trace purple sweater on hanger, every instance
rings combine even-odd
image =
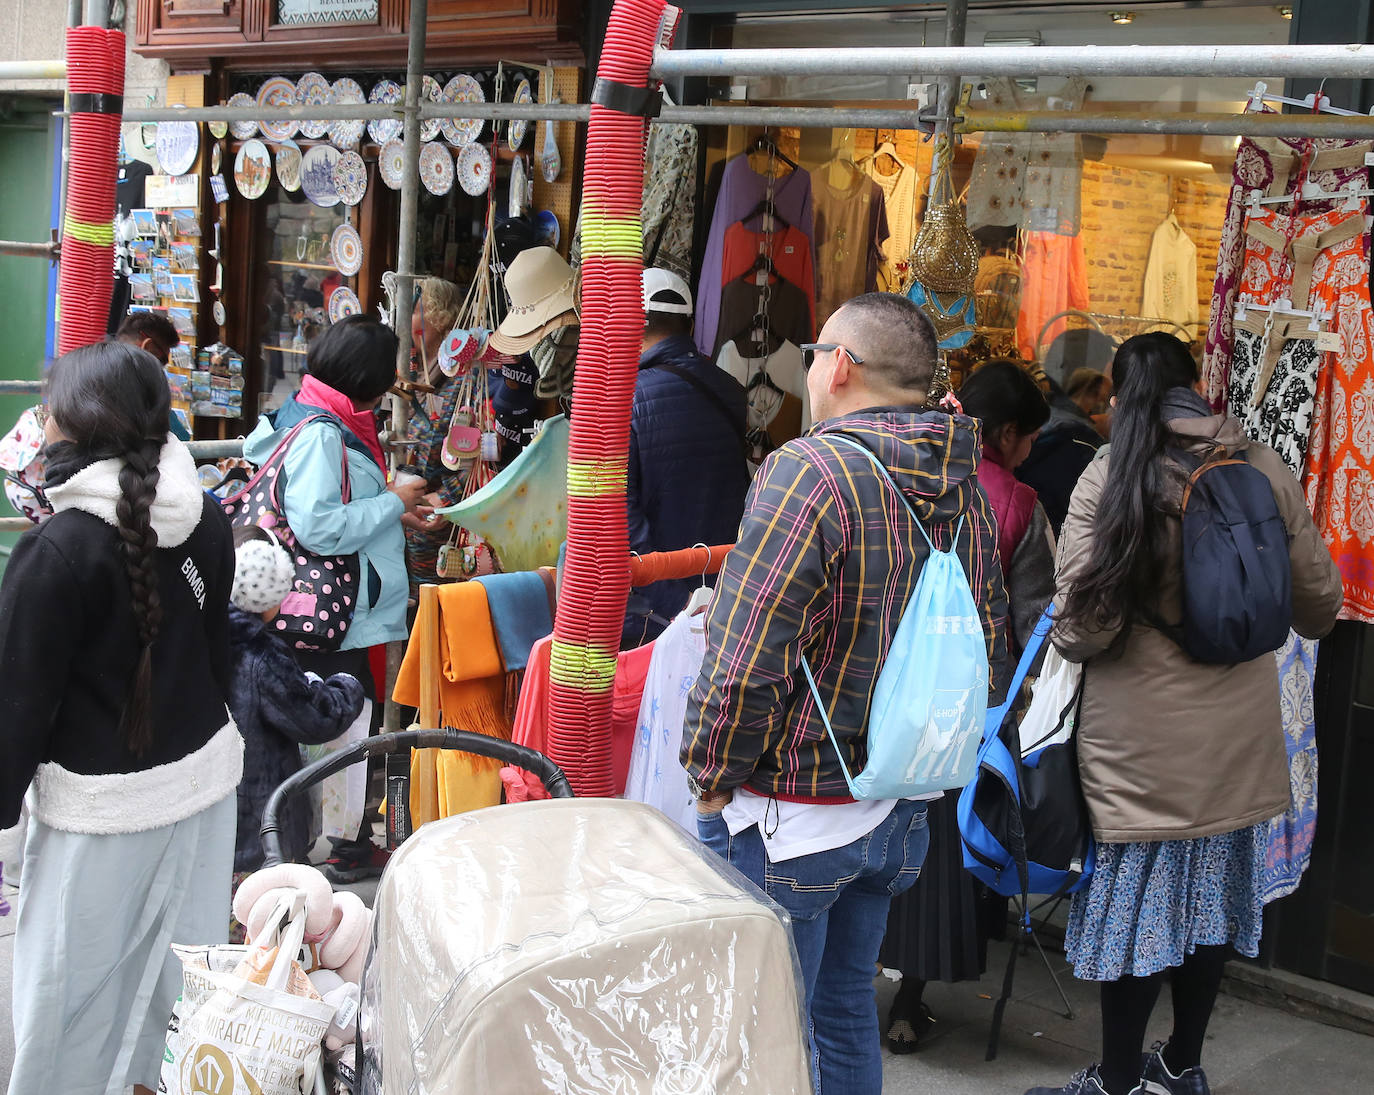
[[[771,181],[750,168],[748,155],[740,155],[729,161],[724,169],[704,256],[696,298],[695,341],[702,353],[711,356],[715,346],[721,304],[724,236],[728,228],[751,213],[767,195]],[[798,169],[772,182],[773,200],[780,217],[814,241],[814,231],[810,174]]]

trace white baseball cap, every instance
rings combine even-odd
[[[691,315],[693,311],[693,298],[685,281],[676,274],[661,268],[645,268],[642,279],[643,303],[646,312],[654,312]]]

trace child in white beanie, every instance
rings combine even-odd
[[[238,788],[238,819],[234,882],[263,865],[264,854],[260,836],[264,806],[273,790],[302,767],[300,746],[328,743],[343,734],[364,708],[364,687],[349,674],[338,674],[325,680],[301,670],[287,645],[270,626],[293,584],[294,570],[290,556],[270,532],[257,526],[235,528],[236,564],[229,614],[232,667],[229,707],[245,743],[243,778]],[[289,861],[299,859],[308,851],[309,809],[307,797],[296,796],[286,801],[279,819],[283,856]]]

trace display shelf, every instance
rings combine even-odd
[[[340,274],[340,276],[351,278],[353,275],[345,275],[334,266],[325,264],[314,264],[281,260],[269,260],[265,261],[268,265],[299,269],[323,271]]]

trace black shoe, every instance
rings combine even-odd
[[[339,842],[334,843],[333,855],[323,864],[323,873],[330,882],[337,885],[354,883],[370,878],[380,877],[390,857],[390,853],[369,842]]]
[[[918,1007],[915,1015],[899,1012],[895,1004],[889,1016],[889,1024],[886,1034],[886,1045],[893,1054],[908,1054],[918,1050],[922,1042],[936,1022],[928,1006],[922,1002]]]
[[[1143,1060],[1141,1089],[1148,1095],[1210,1095],[1210,1089],[1203,1070],[1199,1065],[1186,1069],[1180,1075],[1174,1075],[1169,1069],[1163,1057],[1164,1043],[1156,1043]]]
[[[1027,1091],[1025,1095],[1107,1095],[1099,1077],[1098,1066],[1094,1065],[1076,1075],[1064,1086],[1055,1088],[1037,1087]],[[1138,1084],[1128,1095],[1144,1095],[1145,1089]]]

